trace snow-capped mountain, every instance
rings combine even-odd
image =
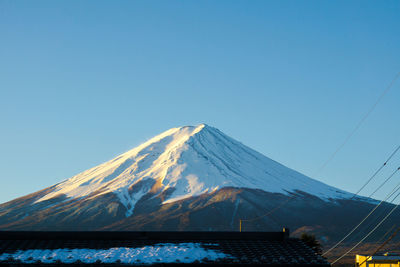
[[[0,205],[0,229],[46,229],[89,230],[98,229],[121,230],[229,230],[236,229],[239,219],[254,218],[274,208],[289,199],[295,198],[272,216],[267,216],[252,226],[255,230],[263,230],[284,226],[289,226],[295,229],[303,227],[313,227],[332,224],[331,231],[335,231],[341,220],[346,220],[346,216],[337,214],[345,212],[352,214],[356,221],[358,214],[372,205],[373,200],[359,197],[352,199],[352,194],[317,181],[278,163],[235,140],[215,128],[202,124],[197,126],[188,126],[171,129],[124,153],[114,159],[92,168],[57,184],[37,192]]]
[[[163,202],[165,204],[190,197],[212,192],[224,187],[229,187],[259,189],[270,192],[287,194],[289,192],[302,191],[326,200],[353,197],[351,194],[309,178],[274,161],[222,133],[217,129],[204,124],[197,126],[188,126],[171,129],[153,138],[141,145],[119,156],[112,160],[83,172],[56,185],[54,189],[36,201],[38,202],[50,199],[62,194],[70,198],[96,197],[111,192],[117,195],[120,201],[127,208],[127,216],[131,215],[137,201],[149,192],[161,193],[172,187],[173,191]],[[129,193],[129,188],[144,180],[151,181],[137,192]]]

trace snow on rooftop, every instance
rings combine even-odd
[[[146,246],[138,248],[118,247],[107,249],[40,249],[20,250],[13,253],[4,253],[0,255],[0,262],[15,261],[20,261],[23,263],[33,263],[40,261],[43,263],[54,263],[58,262],[65,263],[74,263],[78,261],[89,264],[101,261],[103,263],[114,263],[119,262],[125,264],[142,264],[165,263],[174,263],[178,262],[185,263],[190,263],[207,259],[213,261],[225,258],[232,258],[232,256],[215,250],[203,248],[200,243],[180,243],[176,244],[168,243],[160,243],[153,246]],[[207,244],[210,246],[218,246],[215,244]]]

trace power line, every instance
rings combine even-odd
[[[298,196],[294,195],[293,196],[289,198],[276,207],[265,214],[258,217],[257,217],[250,219],[240,219],[239,222],[239,231],[242,232],[242,222],[251,222],[257,220],[258,220],[265,217],[270,215],[285,205],[290,201],[296,197]]]
[[[385,199],[380,201],[380,203],[376,205],[364,219],[356,226],[346,235],[339,241],[333,246],[328,250],[322,254],[322,256],[326,255],[328,253],[338,246],[340,244],[356,230],[363,223],[364,223],[369,216],[374,213],[375,210],[384,202],[388,199],[396,192],[400,189],[400,183],[398,183],[394,189],[389,193]],[[388,177],[390,178],[394,176],[400,169],[400,167],[399,167]],[[391,200],[394,201],[394,200],[395,199]]]
[[[367,185],[368,185],[371,180],[383,169],[395,154],[399,151],[400,147],[400,144],[391,154],[388,158],[381,166],[367,181],[353,196],[350,200],[354,199],[365,187]],[[377,190],[373,192],[369,197],[371,197]]]
[[[400,227],[394,232],[393,232],[391,236],[380,245],[374,252],[370,253],[367,254],[372,257],[373,256],[386,244],[395,236],[397,232],[400,228]],[[395,229],[397,225],[395,224],[393,224],[393,226],[377,241],[375,242],[378,244],[383,240],[391,233],[393,229]],[[358,265],[361,266],[368,260],[368,258],[360,264]]]
[[[382,184],[369,195],[369,198],[373,196],[371,195],[373,195],[383,186],[389,181],[391,177],[388,177]],[[384,166],[386,166],[387,162],[391,159],[400,148],[400,145],[391,155],[388,160],[384,163]]]
[[[374,215],[377,215],[373,218],[371,218],[364,223],[364,225],[360,226],[359,230],[347,239],[348,244],[349,243],[353,243],[357,242],[357,240],[361,239],[365,233],[366,233],[371,229],[390,211],[392,207],[388,206],[390,207],[383,207],[380,209],[376,211]],[[379,241],[380,242],[381,240],[382,236]]]
[[[361,119],[353,130],[349,133],[345,139],[339,146],[330,156],[322,165],[317,171],[314,176],[318,175],[328,164],[336,155],[347,143],[350,139],[361,126],[363,123],[376,107],[382,99],[388,92],[400,76],[400,72],[399,71],[387,87],[378,98],[377,100],[371,107],[367,112]]]
[[[373,254],[367,257],[366,258],[360,265],[359,263],[359,266],[363,266],[361,265],[364,264],[367,260],[373,256],[389,242],[390,242],[390,240],[394,238],[400,229],[400,227],[398,228],[397,228],[395,232],[380,246],[372,253]],[[392,226],[391,231],[393,228]]]
[[[370,235],[388,218],[397,208],[399,206],[397,205],[384,217],[379,224],[374,227],[368,234],[355,245],[345,253],[330,264],[333,264],[340,260],[341,259],[357,247]],[[399,194],[396,196],[400,195],[400,192]]]
[[[390,205],[387,209],[386,207],[380,210],[379,214],[373,219],[369,220],[367,226],[363,227],[363,230],[360,229],[352,238],[349,238],[348,242],[352,242],[349,240],[353,240],[361,238],[364,233],[366,232],[380,221],[391,208]],[[393,224],[393,225],[384,235],[380,237],[378,241],[374,242],[376,243],[380,243],[396,226],[396,224]],[[395,199],[396,198],[391,199],[391,201],[390,198],[386,201],[389,203],[393,203]]]
[[[331,263],[332,265],[341,259],[353,250],[359,245],[369,236],[387,219],[398,207],[400,203],[396,205],[395,206],[373,229],[356,244],[350,249],[341,256]],[[394,199],[396,199],[400,194],[399,192]]]
[[[396,227],[396,224],[394,224],[383,236],[375,243],[379,243]]]

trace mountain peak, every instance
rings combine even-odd
[[[200,124],[194,126],[190,125],[183,126],[176,128],[179,131],[183,131],[188,130],[190,131],[192,135],[196,135],[195,134],[204,130],[208,130],[217,129],[215,128],[210,126],[204,123],[200,123]]]

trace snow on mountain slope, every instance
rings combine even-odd
[[[158,193],[171,188],[175,189],[163,203],[168,203],[189,197],[211,192],[223,187],[233,187],[259,189],[269,192],[274,192],[286,194],[299,190],[326,200],[352,197],[352,194],[327,185],[305,176],[276,162],[227,136],[217,129],[206,125],[202,124],[198,126],[188,126],[171,129],[157,136],[112,160],[83,172],[56,185],[54,190],[35,202],[51,199],[63,193],[70,198],[96,197],[103,194],[111,192],[115,193],[121,202],[127,209],[127,216],[131,215],[137,201],[149,192]],[[146,183],[134,192],[129,190],[133,185],[149,180],[153,183]]]

